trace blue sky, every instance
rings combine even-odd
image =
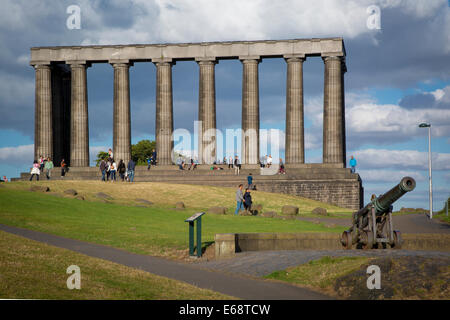
[[[432,123],[433,174],[435,210],[441,208],[450,191],[450,14],[448,0],[328,1],[211,0],[184,1],[166,0],[153,1],[133,0],[92,1],[84,0],[57,1],[43,0],[1,0],[0,25],[0,112],[0,176],[14,177],[28,170],[33,159],[34,123],[34,69],[28,65],[30,46],[148,43],[173,43],[230,40],[252,40],[330,37],[343,37],[346,46],[348,71],[345,76],[347,155],[355,155],[358,161],[357,169],[363,180],[366,202],[371,193],[382,193],[398,182],[403,175],[410,175],[417,180],[417,189],[400,200],[396,206],[428,208],[427,131],[416,126],[423,121]],[[109,64],[94,64],[88,71],[88,94],[91,155],[112,145],[113,71]],[[304,82],[306,162],[322,162],[323,60],[313,57],[304,61]],[[154,138],[155,114],[155,67],[150,63],[135,63],[130,72],[132,127],[133,142]],[[261,128],[284,131],[285,111],[286,63],[281,59],[265,59],[259,64]],[[217,127],[222,130],[239,128],[241,119],[241,89],[242,67],[240,61],[220,61],[216,68]],[[198,65],[194,62],[177,62],[173,69],[174,107],[174,126],[192,131],[198,108]],[[74,4],[81,8],[81,30],[66,28],[67,7]],[[371,5],[379,6],[381,12],[380,29],[369,29],[366,23],[370,15],[366,9]],[[280,148],[284,153],[284,142],[280,141]]]

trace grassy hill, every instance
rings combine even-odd
[[[341,227],[330,227],[305,221],[276,219],[259,217],[233,216],[235,188],[223,188],[204,186],[176,185],[157,183],[105,183],[94,181],[43,181],[39,182],[21,182],[4,184],[0,189],[0,223],[49,233],[75,239],[108,245],[137,253],[167,256],[179,258],[186,256],[188,243],[188,225],[183,221],[195,212],[203,211],[212,206],[226,206],[229,214],[223,215],[206,214],[203,219],[203,247],[211,244],[216,233],[271,232],[341,232],[345,229]],[[299,197],[256,191],[253,195],[254,202],[262,204],[265,211],[271,210],[280,212],[282,205],[288,204],[299,206],[301,215],[311,215],[311,210],[318,206],[326,208],[332,215],[338,217],[348,217],[350,213],[344,209]],[[33,186],[49,186],[50,192],[45,193],[27,191]],[[74,189],[86,200],[79,200],[63,192],[68,189]],[[176,201],[183,201],[187,207],[183,210],[174,210]],[[107,200],[96,197],[97,192],[108,194],[113,199]],[[143,199],[153,202],[153,205],[142,205],[135,199]]]

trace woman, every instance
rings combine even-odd
[[[122,181],[124,181],[126,169],[125,165],[122,159],[119,162],[118,168],[117,169],[119,174]]]
[[[45,168],[47,180],[50,180],[51,178],[51,172],[54,166],[53,162],[52,162],[50,157],[48,157],[46,162],[45,163],[44,168]]]
[[[116,176],[117,166],[113,159],[110,166],[110,174],[111,180],[113,183],[116,179]]]
[[[33,177],[36,176],[36,180],[39,181],[40,171],[40,165],[37,160],[34,160],[32,169],[31,170],[31,176],[29,181],[32,181]]]
[[[244,209],[247,211],[251,212],[252,199],[251,197],[250,190],[248,187],[245,191],[244,196]]]
[[[279,161],[279,170],[278,174],[285,174],[286,172],[285,173],[285,168],[282,158],[280,158]]]
[[[67,166],[64,159],[63,158],[60,164],[61,168],[61,177],[63,178],[65,176],[66,170],[66,166]]]

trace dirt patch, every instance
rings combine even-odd
[[[348,299],[378,300],[387,299],[449,299],[450,295],[450,258],[446,257],[435,257],[431,258],[423,257],[403,257],[399,258],[383,257],[371,261],[369,265],[376,265],[380,267],[381,273],[381,289],[375,289],[369,290],[367,287],[367,280],[369,276],[366,271],[369,264],[363,264],[359,270],[350,273],[337,279],[334,284],[334,289],[339,298]]]

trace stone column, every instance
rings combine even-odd
[[[304,163],[304,121],[303,76],[303,67],[304,57],[285,57],[287,64],[286,106],[286,125],[285,148],[285,164],[291,164]]]
[[[199,112],[198,116],[200,125],[199,130],[198,145],[199,163],[212,164],[216,159],[216,106],[215,83],[215,64],[218,63],[214,60],[202,60],[196,59],[199,65]]]
[[[242,101],[242,155],[241,164],[255,164],[259,163],[259,124],[260,120],[259,111],[259,92],[258,71],[259,57],[239,57],[243,65],[243,78]]]
[[[323,58],[325,65],[324,94],[323,134],[323,163],[341,163],[345,165],[345,158],[344,141],[345,137],[344,126],[344,105],[343,92],[342,57],[334,56],[328,56]]]
[[[34,160],[38,160],[40,156],[49,156],[53,159],[53,140],[52,117],[52,95],[51,72],[51,68],[49,64],[42,64],[38,65],[35,65],[35,131]]]
[[[113,126],[113,151],[114,157],[117,163],[121,160],[125,161],[125,166],[131,160],[131,130],[130,107],[129,71],[130,64],[127,60],[126,62],[110,62],[114,69],[114,103]]]
[[[172,65],[174,64],[171,60],[159,59],[153,59],[157,69],[156,115],[156,142],[157,160],[159,165],[168,165],[173,163],[172,159],[173,141],[172,137],[173,129],[173,108],[172,85]]]
[[[85,61],[71,61],[67,64],[70,64],[72,77],[71,78],[71,156],[70,165],[74,167],[89,167],[89,136],[88,113],[87,84],[86,72],[87,66]]]

